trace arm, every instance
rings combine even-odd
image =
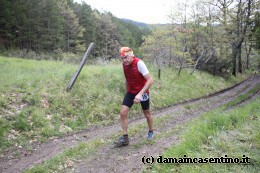
[[[144,75],[144,78],[147,80],[146,83],[142,89],[136,96],[134,100],[134,103],[139,103],[143,94],[145,93],[145,91],[149,89],[152,85],[154,81],[150,73],[146,73],[148,74]]]

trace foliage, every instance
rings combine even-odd
[[[3,41],[3,45],[0,47],[4,47],[5,49],[16,48],[31,50],[35,51],[54,50],[60,48],[67,51],[74,51],[76,41],[83,31],[83,28],[78,25],[78,20],[72,10],[68,6],[66,0],[58,1],[54,1],[50,0],[46,1],[32,1],[28,0],[24,1],[16,1],[12,2],[3,0],[1,5],[5,10],[1,13],[2,18],[1,22],[1,26],[4,26],[0,32],[1,38]]]
[[[242,2],[226,1],[222,2],[217,0],[213,2],[208,1],[198,2],[192,4],[188,4],[184,2],[180,4],[175,12],[170,15],[172,21],[171,25],[153,28],[151,34],[145,37],[141,49],[146,58],[150,59],[156,63],[160,68],[165,65],[173,66],[179,68],[179,74],[183,68],[192,68],[192,74],[196,69],[209,72],[214,75],[225,75],[232,71],[234,75],[238,72],[241,73],[245,71],[245,68],[253,67],[256,58],[252,56],[254,51],[252,48],[252,44],[258,42],[256,41],[257,35],[257,5],[253,5],[255,1]],[[254,22],[249,22],[250,18],[254,19]],[[186,13],[181,13],[183,11]]]
[[[33,56],[28,56],[30,52],[34,52],[35,54],[52,53],[56,56],[57,51],[66,53],[69,52],[80,54],[84,53],[91,42],[95,42],[95,52],[92,57],[100,57],[105,60],[117,57],[119,47],[121,44],[129,46],[137,49],[141,44],[141,35],[144,34],[144,30],[132,23],[126,22],[113,16],[111,13],[101,13],[98,11],[93,9],[83,1],[81,5],[70,0],[62,0],[58,1],[52,0],[34,0],[16,1],[2,0],[0,3],[0,26],[0,50],[8,52],[8,53],[13,50],[24,50],[20,57],[31,57]],[[56,57],[52,59],[60,60],[64,57]]]
[[[253,29],[252,27],[254,38],[253,36],[254,46],[259,52],[260,48],[260,12],[258,11],[256,11],[255,14],[253,21]],[[260,2],[258,2],[258,6],[260,3]]]
[[[0,27],[0,50],[2,55],[38,59],[48,59],[61,60],[66,59],[67,62],[76,62],[79,55],[82,56],[90,43],[94,41],[95,45],[93,51],[89,57],[93,59],[96,58],[105,62],[118,57],[119,46],[128,46],[133,48],[138,57],[149,59],[160,68],[165,65],[178,68],[180,74],[182,69],[187,68],[194,69],[190,72],[193,73],[196,69],[209,72],[215,75],[226,75],[231,72],[235,75],[237,72],[241,73],[250,68],[259,68],[253,64],[258,61],[258,57],[253,55],[258,48],[259,26],[259,12],[257,11],[260,3],[254,0],[245,1],[226,1],[222,2],[217,0],[212,1],[199,1],[190,3],[184,2],[178,3],[175,10],[169,16],[173,23],[162,25],[151,25],[133,21],[126,19],[119,19],[109,12],[100,12],[94,9],[83,1],[80,4],[71,0],[62,0],[60,1],[48,0],[41,1],[37,0],[14,1],[2,0],[0,6],[0,25],[4,27]],[[64,57],[68,54],[74,53],[76,56],[70,56],[71,60]]]

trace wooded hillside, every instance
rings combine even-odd
[[[252,68],[256,69],[260,67],[259,48],[260,33],[259,16],[259,11],[260,5],[259,1],[251,0],[214,0],[210,1],[198,1],[194,3],[190,2],[190,3],[185,2],[179,3],[175,10],[170,14],[171,24],[164,27],[164,29],[154,29],[151,34],[145,37],[145,42],[142,46],[142,49],[146,57],[148,57],[157,64],[159,68],[165,65],[174,66],[178,68],[180,73],[183,68],[189,68],[205,70],[213,74],[231,73],[235,76],[237,72],[241,73],[246,69]]]
[[[120,46],[130,46],[135,50],[135,54],[140,57],[144,57],[155,63],[161,68],[166,65],[178,68],[180,73],[182,69],[187,68],[204,70],[214,74],[232,73],[234,75],[241,73],[247,69],[252,69],[256,70],[260,68],[260,60],[259,56],[260,44],[260,23],[259,14],[260,3],[256,0],[223,0],[201,1],[188,3],[184,2],[178,4],[173,12],[169,16],[171,23],[163,25],[152,25],[140,23],[125,19],[120,19],[107,12],[102,13],[94,9],[83,1],[81,5],[73,0],[1,0],[0,5],[0,52],[10,52],[14,50],[20,50],[18,57],[24,57],[40,59],[48,59],[37,55],[41,53],[46,53],[51,54],[52,59],[64,59],[64,53],[78,54],[82,56],[91,42],[95,42],[95,48],[91,56],[95,58],[99,57],[104,61],[109,60],[118,56],[118,50]]]
[[[0,5],[0,46],[1,50],[19,49],[23,49],[27,51],[42,52],[54,52],[58,53],[63,52],[83,52],[91,42],[94,42],[96,50],[95,55],[104,57],[105,59],[113,56],[118,55],[118,49],[119,45],[128,45],[134,48],[138,48],[141,44],[142,35],[148,32],[147,28],[144,29],[133,24],[114,17],[112,13],[101,13],[97,10],[93,10],[88,4],[84,3],[80,4],[76,3],[72,0],[18,0],[1,0]]]

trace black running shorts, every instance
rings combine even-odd
[[[122,105],[128,106],[130,109],[134,103],[134,99],[136,95],[134,94],[130,94],[132,93],[127,92],[124,98]],[[150,109],[149,99],[149,95],[148,93],[144,93],[142,96],[142,98],[140,102],[143,110],[147,110]]]

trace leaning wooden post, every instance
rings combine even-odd
[[[159,67],[158,72],[158,79],[160,80],[161,73],[160,75],[161,72],[161,69]]]

